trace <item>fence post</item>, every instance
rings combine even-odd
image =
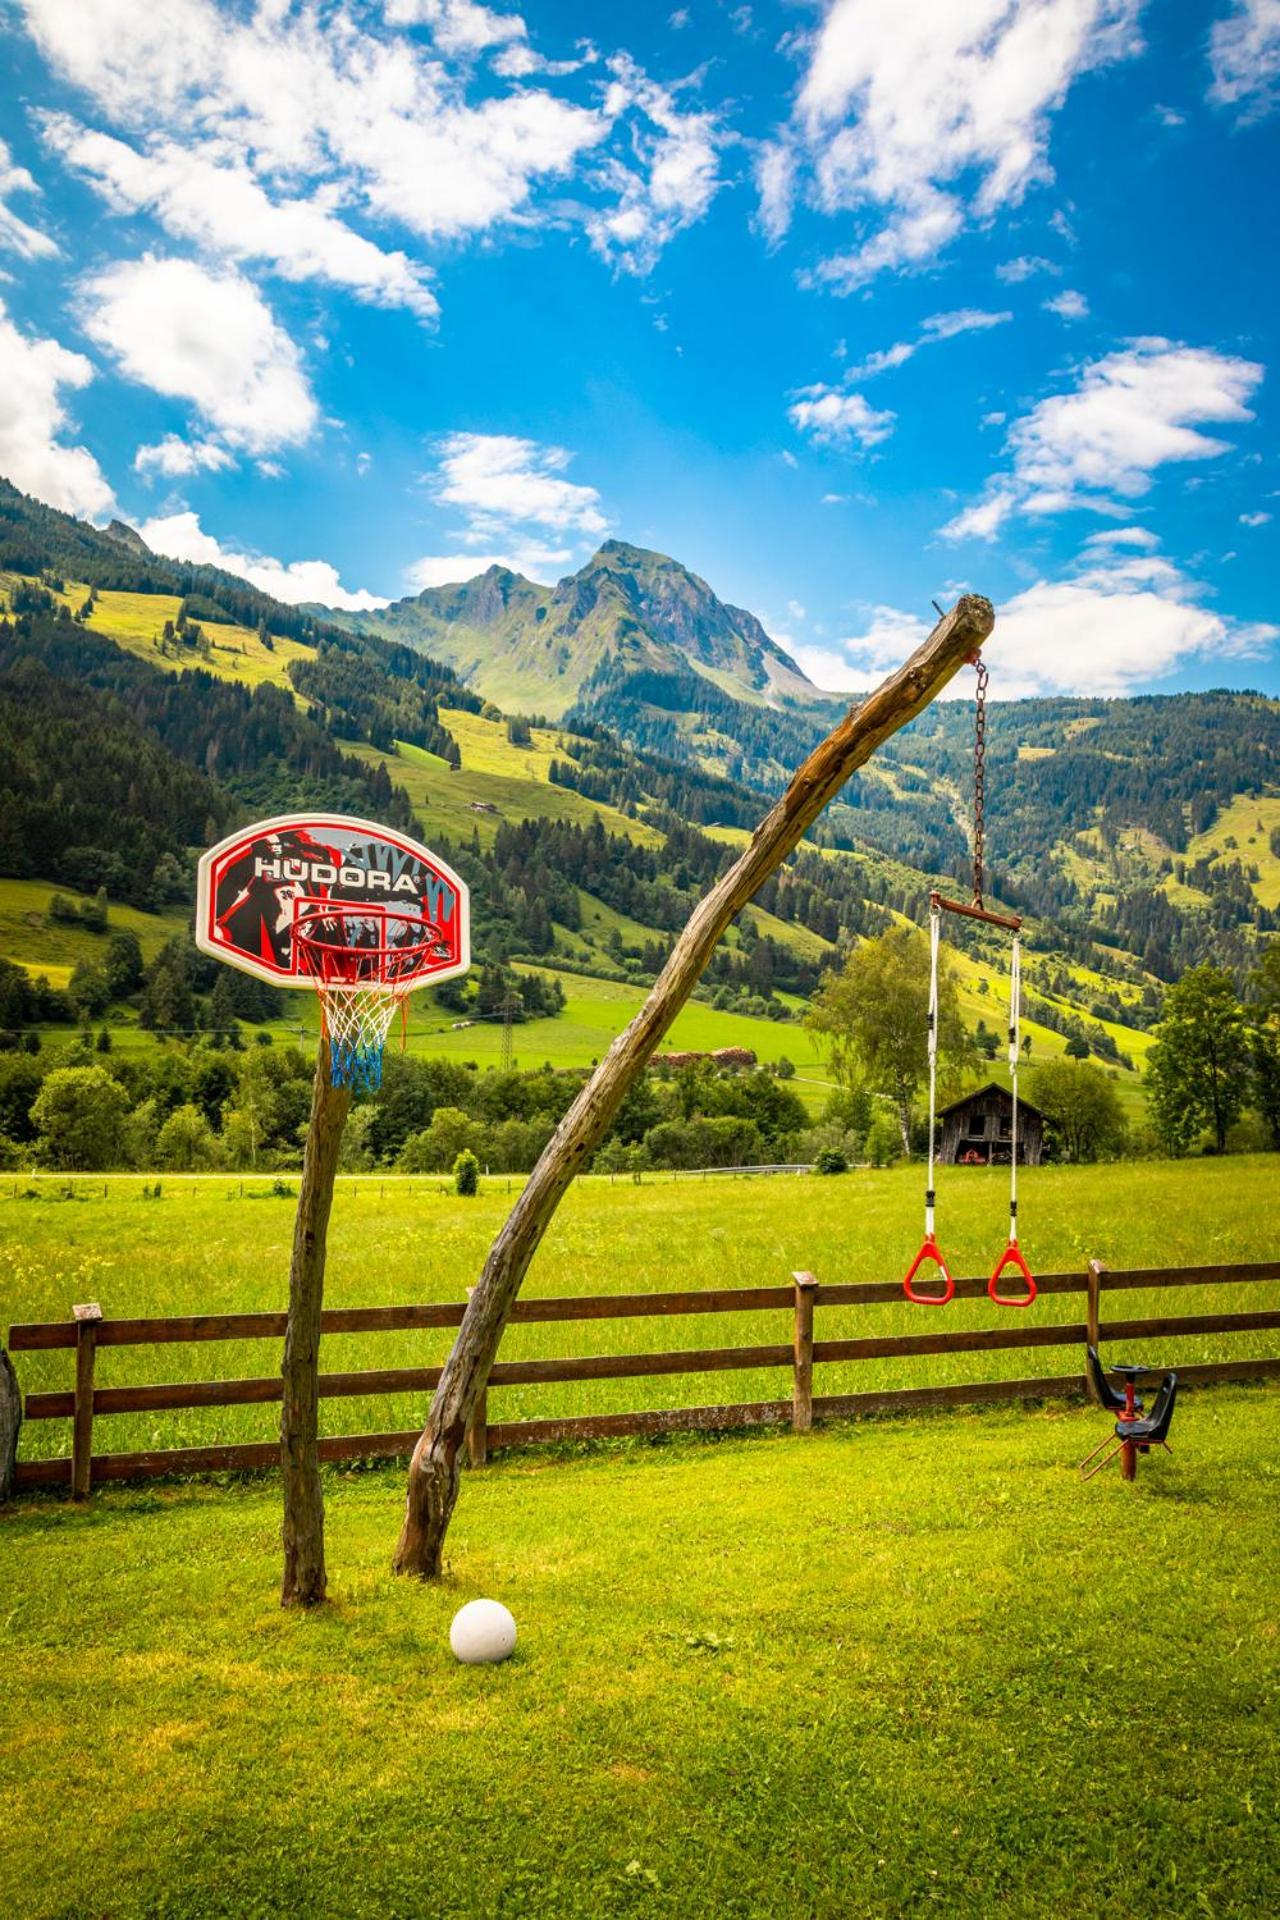
[[[487,1389],[479,1395],[466,1435],[468,1462],[473,1467],[481,1467],[487,1463]]]
[[[1086,1333],[1087,1344],[1097,1350],[1099,1341],[1101,1288],[1106,1269],[1100,1260],[1090,1259],[1087,1280]],[[1100,1396],[1090,1368],[1086,1367],[1085,1376],[1086,1396],[1093,1405],[1101,1405]]]
[[[487,1463],[487,1386],[479,1395],[465,1435],[468,1462],[473,1467],[481,1467]],[[474,1291],[474,1287],[467,1287],[468,1300]]]
[[[92,1302],[72,1306],[76,1325],[76,1368],[72,1447],[72,1497],[76,1500],[86,1499],[90,1491],[93,1426],[94,1413],[93,1406],[96,1347],[98,1325],[102,1317],[100,1304]]]
[[[794,1432],[809,1432],[812,1426],[812,1391],[814,1306],[818,1283],[816,1276],[807,1271],[793,1272],[795,1286],[793,1405],[792,1425]]]

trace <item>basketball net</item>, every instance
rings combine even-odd
[[[333,1086],[373,1092],[381,1086],[383,1053],[391,1025],[397,1011],[405,1021],[407,994],[424,983],[419,968],[441,941],[438,929],[421,914],[358,903],[307,900],[299,904],[294,937],[302,971],[313,977],[321,1010],[322,1033],[330,1048],[330,1075]]]

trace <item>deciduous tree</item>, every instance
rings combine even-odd
[[[1244,1106],[1249,1091],[1250,1059],[1246,1016],[1229,973],[1209,964],[1190,969],[1166,995],[1164,1014],[1148,1059],[1149,1100],[1153,1122],[1162,1139],[1175,1151],[1186,1151],[1199,1131],[1208,1128],[1220,1153],[1225,1147],[1227,1133]]]
[[[1124,1115],[1115,1086],[1103,1070],[1082,1060],[1062,1059],[1039,1066],[1032,1079],[1031,1098],[1043,1112],[1063,1159],[1073,1162],[1091,1161],[1118,1150],[1123,1144],[1126,1131]]]
[[[927,1071],[927,1026],[929,991],[929,942],[916,928],[896,929],[853,948],[841,970],[827,973],[811,1006],[807,1022],[827,1051],[839,1083],[849,1090],[860,1086],[888,1096],[895,1105],[904,1153],[909,1153],[912,1108]],[[944,953],[940,956],[938,1026],[940,1076],[950,1092],[972,1051],[961,1019],[954,975]]]

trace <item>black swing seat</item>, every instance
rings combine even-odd
[[[1177,1372],[1168,1372],[1163,1377],[1150,1414],[1142,1419],[1118,1420],[1115,1425],[1115,1434],[1118,1439],[1145,1447],[1156,1445],[1165,1445],[1175,1409],[1178,1381]]]
[[[1106,1410],[1122,1413],[1127,1405],[1124,1392],[1111,1386],[1096,1347],[1087,1344],[1086,1351],[1090,1374],[1098,1394],[1100,1404]],[[1143,1408],[1143,1400],[1139,1397],[1134,1400],[1137,1411]]]

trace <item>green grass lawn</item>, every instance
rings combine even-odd
[[[527,1294],[565,1295],[788,1284],[793,1270],[807,1267],[827,1282],[898,1279],[920,1241],[922,1168],[822,1177],[586,1179],[575,1184],[552,1224],[525,1285]],[[267,1198],[268,1178],[163,1176],[160,1200],[143,1197],[143,1176],[80,1177],[64,1200],[65,1179],[12,1176],[0,1184],[0,1331],[13,1320],[68,1319],[73,1303],[97,1299],[107,1316],[280,1309],[285,1304],[295,1201]],[[1260,1260],[1277,1256],[1271,1213],[1278,1161],[1272,1157],[1025,1170],[1020,1182],[1023,1245],[1039,1270],[1082,1271],[1095,1254],[1114,1267]],[[461,1200],[439,1182],[367,1176],[339,1180],[332,1222],[326,1298],[331,1306],[464,1299],[521,1182],[518,1176],[486,1180],[476,1201]],[[790,1370],[752,1370],[495,1388],[489,1402],[493,1421],[787,1397]],[[504,1359],[787,1343],[792,1333],[790,1310],[702,1317],[521,1325],[508,1330]],[[943,1354],[819,1365],[814,1390],[831,1393],[1073,1373],[1082,1358],[1075,1344],[972,1354]],[[965,1301],[940,1314],[899,1301],[875,1307],[818,1308],[819,1339],[1082,1323],[1083,1295],[1048,1296],[1023,1314]],[[993,1169],[942,1169],[939,1182],[939,1231],[957,1273],[988,1272],[1006,1237],[1008,1177]],[[101,1350],[98,1385],[272,1375],[280,1362],[274,1342],[251,1341]],[[272,1438],[279,1415],[272,1405],[103,1416],[94,1430],[99,1452]],[[1105,1319],[1280,1308],[1280,1283],[1109,1295]],[[449,1350],[449,1331],[328,1336],[321,1361],[326,1370],[438,1364]],[[1124,1357],[1176,1364],[1280,1352],[1274,1332],[1127,1342]],[[323,1401],[325,1432],[408,1430],[426,1414],[421,1394]],[[57,1390],[73,1383],[73,1355],[59,1351],[16,1356],[25,1390]],[[21,1439],[24,1459],[66,1454],[68,1421],[28,1422]]]
[[[326,1484],[332,1605],[308,1618],[279,1611],[278,1495],[271,1481],[98,1494],[86,1510],[34,1500],[0,1517],[3,1654],[0,1911],[29,1920],[93,1916],[306,1916],[529,1920],[659,1915],[751,1920],[913,1915],[1267,1915],[1280,1905],[1276,1594],[1280,1577],[1280,1397],[1273,1389],[1195,1394],[1179,1414],[1174,1445],[1129,1488],[1113,1475],[1082,1488],[1074,1471],[1101,1424],[1087,1411],[1015,1410],[545,1459],[513,1456],[465,1479],[442,1585],[398,1581],[387,1572],[403,1501],[399,1470],[330,1475]],[[480,1593],[504,1599],[518,1616],[520,1644],[506,1667],[464,1670],[448,1655],[447,1628],[456,1606]]]

